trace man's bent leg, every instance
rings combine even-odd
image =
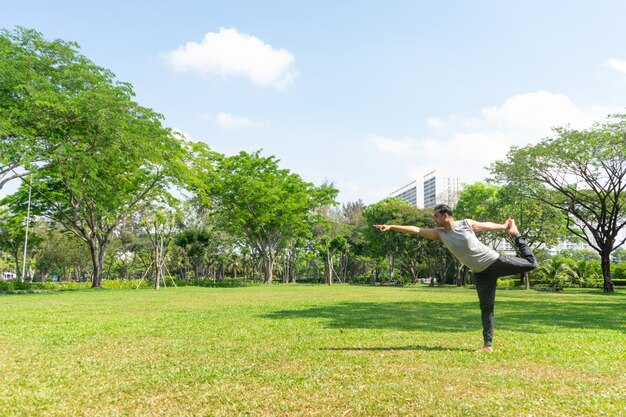
[[[520,258],[525,259],[533,269],[537,267],[537,262],[535,257],[533,253],[525,240],[523,236],[518,234],[514,236],[514,240],[517,247]]]
[[[518,234],[514,237],[516,246],[520,255],[519,257],[500,255],[498,259],[483,272],[488,272],[489,275],[494,275],[498,277],[517,274],[530,271],[537,267],[537,262],[535,257],[522,236]]]

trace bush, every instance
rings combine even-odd
[[[499,279],[497,282],[497,288],[515,288],[519,286],[519,279]]]
[[[36,284],[38,288],[50,290],[72,290],[86,288],[90,288],[91,284],[87,282],[82,283],[71,281],[66,282],[48,282],[40,283]]]
[[[623,263],[612,264],[611,267],[611,271],[613,278],[620,279],[626,279],[626,262],[621,262]]]
[[[177,286],[188,286],[211,287],[243,287],[255,285],[252,281],[245,282],[240,280],[226,279],[221,281],[205,280],[196,280],[184,281],[176,279],[172,282],[175,282]],[[168,286],[169,286],[172,281],[168,281]]]
[[[13,280],[11,281],[0,281],[0,291],[6,292],[19,291],[27,291],[37,287],[27,281],[23,282],[19,280]]]
[[[147,288],[151,288],[153,285],[151,281],[145,280],[141,280],[137,279],[131,280],[114,279],[112,280],[102,280],[102,289],[126,289]]]
[[[560,287],[546,284],[540,284],[533,287],[533,289],[537,291],[557,292],[562,292],[564,287]]]
[[[603,285],[603,279],[594,279],[592,280],[587,280],[586,279],[584,288],[601,288]]]

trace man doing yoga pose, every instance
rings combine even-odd
[[[469,219],[455,220],[451,208],[441,203],[434,208],[434,220],[437,227],[433,229],[427,229],[414,226],[388,225],[373,225],[382,232],[393,231],[415,234],[429,239],[441,241],[461,263],[467,266],[473,274],[480,304],[483,329],[484,345],[476,352],[493,352],[494,307],[497,278],[529,271],[537,267],[537,262],[525,240],[520,234],[513,219],[509,218],[502,224],[487,222],[479,222]],[[501,254],[483,244],[476,237],[475,232],[505,230],[513,237],[520,256],[514,257]]]

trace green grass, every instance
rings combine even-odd
[[[623,290],[611,295],[594,292],[539,293],[535,291],[499,290],[496,302],[496,329],[493,355],[472,353],[482,344],[478,304],[474,290],[452,288],[277,285],[242,288],[171,288],[159,290],[82,290],[56,293],[0,296],[0,416],[459,416],[626,416],[626,294]]]

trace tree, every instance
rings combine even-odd
[[[565,225],[562,214],[556,209],[536,199],[531,198],[530,188],[531,184],[515,182],[511,182],[501,186],[491,183],[483,183],[479,182],[465,187],[455,208],[455,214],[461,218],[468,217],[478,221],[491,221],[500,222],[509,217],[514,217],[520,233],[524,235],[529,245],[539,249],[544,245],[555,245],[563,232]],[[503,238],[501,233],[491,232],[482,232],[476,235],[483,243],[495,248]],[[521,282],[528,289],[530,284],[527,273],[521,273]],[[508,234],[506,238],[515,247],[511,238]],[[535,190],[535,196],[541,191]]]
[[[162,116],[132,100],[134,93],[130,84],[116,82],[112,73],[97,66],[78,53],[75,44],[61,42],[46,43],[39,33],[26,32],[29,47],[24,54],[36,61],[39,55],[47,57],[50,49],[58,52],[58,59],[40,69],[36,66],[34,76],[49,77],[63,81],[41,87],[51,95],[40,97],[35,95],[38,85],[30,86],[15,99],[15,93],[9,93],[3,100],[13,99],[10,109],[22,109],[19,97],[30,94],[35,97],[27,101],[22,112],[9,113],[11,124],[3,123],[2,134],[25,147],[28,143],[47,144],[55,151],[40,154],[40,164],[46,168],[33,173],[33,211],[61,224],[88,245],[93,266],[92,287],[101,287],[106,250],[113,230],[142,203],[168,193],[168,187],[188,169],[185,161],[187,148],[183,146],[182,141],[161,125]],[[63,128],[48,129],[51,122],[44,111],[38,112],[37,97],[45,104],[49,102],[55,125]],[[26,185],[10,198],[15,207],[24,206]]]
[[[151,251],[152,265],[154,272],[154,283],[155,289],[159,289],[161,280],[165,283],[164,274],[166,267],[165,260],[167,255],[167,251],[170,244],[178,215],[175,205],[175,201],[170,201],[167,205],[154,202],[149,207],[149,209],[143,212],[140,223],[144,229],[151,245]]]
[[[573,282],[576,278],[576,273],[574,269],[574,263],[570,260],[564,257],[555,256],[540,263],[535,273],[541,277],[543,282],[550,285],[551,287],[560,288]]]
[[[79,281],[88,276],[89,266],[89,253],[85,244],[78,239],[72,234],[54,224],[49,224],[46,233],[42,233],[42,241],[36,261],[36,269],[41,281],[45,281],[48,276],[55,276],[60,280],[74,280]]]
[[[112,72],[97,66],[87,58],[79,53],[77,43],[60,40],[48,41],[37,31],[20,27],[12,31],[0,30],[0,190],[7,182],[26,175],[35,170],[47,168],[53,162],[52,155],[64,146],[70,146],[75,137],[85,135],[83,119],[86,115],[81,104],[93,97],[90,93],[98,89],[102,83],[113,79]]]
[[[280,169],[276,158],[272,156],[263,158],[258,151],[251,154],[243,152],[233,156],[221,158],[217,163],[215,183],[207,184],[210,194],[218,210],[223,211],[222,224],[247,244],[253,247],[262,256],[266,283],[272,283],[273,269],[277,251],[286,245],[289,239],[307,234],[317,217],[313,212],[315,208],[332,203],[338,191],[329,185],[316,186],[302,180],[300,176],[285,169]]]
[[[342,204],[340,212],[340,220],[343,225],[343,235],[347,241],[347,249],[340,254],[340,273],[341,279],[345,282],[351,279],[359,276],[363,276],[367,269],[366,254],[367,254],[366,241],[364,237],[365,230],[368,226],[364,217],[365,204],[360,200],[355,201]]]
[[[0,251],[4,251],[12,257],[14,263],[16,275],[23,279],[20,266],[22,260],[25,240],[25,215],[18,213],[13,213],[7,209],[0,207]],[[29,235],[27,248],[29,251],[42,240],[35,231],[35,225],[31,223],[31,229]]]
[[[371,226],[375,224],[388,224],[415,225],[423,227],[434,227],[431,217],[428,213],[413,207],[410,203],[394,198],[388,198],[380,202],[367,206],[364,212],[364,216],[368,225],[363,234],[369,244],[370,254],[375,257],[387,256],[389,260],[390,272],[390,279],[393,281],[397,262],[404,262],[413,275],[418,272],[418,263],[426,264],[426,257],[429,250],[429,243],[420,238],[413,235],[400,233],[381,233]],[[431,242],[439,246],[439,242]]]
[[[201,266],[211,243],[211,236],[208,229],[188,228],[177,234],[174,241],[176,245],[182,249],[189,263],[191,264],[194,271],[194,278],[197,280],[201,278]]]
[[[506,160],[496,162],[491,168],[497,179],[507,183],[529,184],[529,196],[564,213],[567,230],[584,241],[600,254],[605,292],[614,292],[609,264],[612,251],[623,245],[626,239],[618,239],[618,235],[626,224],[626,115],[618,115],[603,125],[597,124],[587,130],[576,130],[568,128],[557,128],[555,137],[545,139],[535,145],[511,149]]]
[[[331,238],[330,235],[323,235],[317,240],[316,244],[318,252],[318,256],[323,260],[325,272],[325,280],[328,285],[333,285],[333,276],[336,275],[334,264],[336,254],[347,251],[348,243],[344,236],[335,236]]]

